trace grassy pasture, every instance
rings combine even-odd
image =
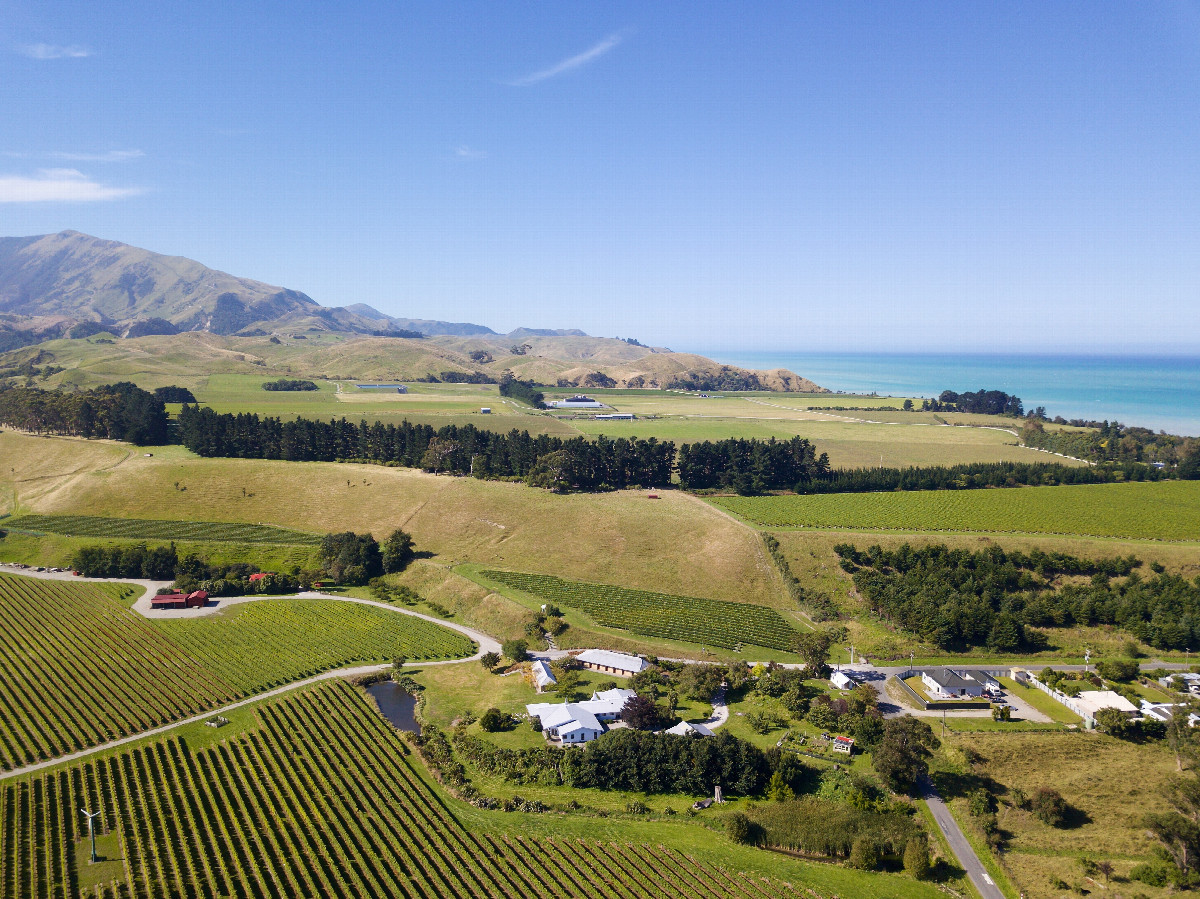
[[[116,517],[189,519],[265,524],[311,532],[370,531],[382,539],[398,526],[413,534],[419,550],[430,552],[444,565],[469,560],[478,564],[603,581],[619,570],[624,586],[718,599],[758,598],[773,604],[780,588],[757,534],[694,498],[672,490],[653,502],[637,491],[562,496],[516,484],[432,475],[413,470],[367,465],[197,458],[180,447],[155,448],[153,458],[127,452],[113,459],[111,446],[92,441],[37,438],[7,432],[0,434],[0,456],[28,466],[22,457],[61,444],[78,450],[61,456],[62,467],[38,466],[36,476],[14,481],[0,468],[0,488],[15,489],[21,512]],[[95,472],[79,471],[90,459],[106,467]]]
[[[1062,892],[1050,888],[1049,877],[1060,876],[1069,883],[1081,880],[1078,857],[1112,861],[1122,875],[1139,862],[1149,860],[1154,842],[1139,825],[1142,814],[1167,810],[1162,788],[1175,771],[1174,758],[1161,744],[1135,745],[1094,733],[1059,732],[958,734],[950,737],[949,765],[936,779],[949,796],[956,796],[982,779],[999,784],[999,826],[1009,833],[1009,848],[1004,857],[1008,873],[1030,897],[1058,897]],[[1031,797],[1043,785],[1057,789],[1078,812],[1065,828],[1053,828],[1012,804],[1011,792],[1015,787]],[[964,798],[952,798],[952,805],[960,821],[969,821]],[[961,750],[970,750],[976,764],[967,764]],[[1137,891],[1159,893],[1138,883]]]
[[[721,497],[712,502],[764,528],[821,528],[939,532],[1030,533],[1186,541],[1200,539],[1200,482],[1170,481],[1166,482],[950,491],[920,491],[864,494],[833,494],[809,496]]]

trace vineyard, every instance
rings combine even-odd
[[[337,681],[261,708],[261,729],[195,753],[180,739],[169,740],[0,788],[0,899],[45,899],[82,894],[139,899],[174,896],[219,897],[401,897],[427,899],[550,895],[574,897],[616,896],[622,899],[759,899],[797,893],[789,884],[726,871],[665,847],[495,835],[464,827],[410,766],[403,741],[350,685]],[[124,865],[90,868],[78,850],[87,840],[79,808],[100,809],[101,842],[118,848]]]
[[[951,531],[1048,534],[1171,540],[1194,540],[1200,537],[1200,481],[1168,481],[1164,482],[971,490],[926,491],[798,496],[721,497],[713,503],[765,528],[822,528],[856,530]]]
[[[316,599],[277,599],[239,604],[219,616],[187,619],[161,619],[154,622],[173,642],[241,692],[251,693],[356,662],[386,662],[400,654],[413,661],[463,657],[475,652],[472,642],[466,636],[415,617],[362,604]]]
[[[236,607],[232,613],[205,619],[149,621],[128,609],[115,586],[35,580],[0,575],[0,768],[10,769],[149,729],[269,687],[352,662],[384,662],[401,654],[413,659],[470,655],[472,643],[461,635],[413,617],[361,605],[327,600],[267,600]]]
[[[169,540],[203,542],[227,542],[247,544],[314,545],[320,544],[321,536],[272,526],[226,522],[185,521],[82,516],[22,515],[3,520],[3,528],[35,534],[53,534],[74,537],[89,537],[140,540]]]
[[[552,576],[486,569],[481,576],[560,605],[582,611],[602,626],[625,629],[634,633],[703,645],[730,648],[746,644],[781,650],[791,650],[797,633],[776,610],[756,605],[683,596],[567,580]]]

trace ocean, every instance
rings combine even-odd
[[[933,398],[946,389],[962,392],[989,388],[1020,396],[1027,412],[1042,405],[1050,418],[1060,415],[1068,419],[1106,420],[1190,436],[1200,436],[1200,356],[1154,356],[997,354],[768,352],[718,349],[694,350],[722,363],[755,369],[786,368],[833,391]]]

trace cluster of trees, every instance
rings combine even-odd
[[[156,580],[174,580],[179,559],[174,545],[150,547],[143,543],[125,545],[85,545],[76,551],[71,561],[71,568],[86,577],[125,578],[138,578]]]
[[[1133,557],[1090,560],[1037,551],[1027,554],[993,547],[976,552],[953,550],[943,545],[914,548],[906,544],[891,552],[874,545],[864,552],[846,543],[835,547],[845,570],[853,573],[855,586],[877,613],[942,648],[964,649],[984,645],[996,652],[1045,649],[1046,635],[1031,628],[1113,625],[1158,648],[1179,650],[1200,643],[1200,578],[1190,582],[1157,566],[1153,577],[1145,578],[1136,570],[1142,563]],[[1090,581],[1056,585],[1052,580],[1057,574],[1090,577]]]
[[[395,529],[385,541],[382,547],[371,534],[357,534],[353,532],[326,534],[320,543],[319,556],[325,575],[340,584],[363,585],[384,574],[403,571],[414,557],[414,545],[411,535],[401,529]]]
[[[768,440],[730,439],[682,445],[679,449],[676,462],[681,486],[685,489],[696,490],[715,488],[733,489],[740,494],[751,495],[774,489],[792,489],[794,485],[806,483],[826,475],[829,470],[828,456],[824,452],[817,456],[815,448],[806,438],[794,437],[785,441]]]
[[[463,731],[453,737],[454,750],[487,774],[499,775],[514,783],[538,783],[651,793],[674,793],[709,794],[717,784],[729,795],[755,795],[764,791],[772,771],[764,751],[723,731],[710,738],[685,738],[624,728],[614,729],[581,749],[552,747],[518,750],[503,749]]]
[[[423,339],[427,336],[422,332],[408,329],[390,329],[386,330],[375,330],[371,332],[372,336],[381,337],[409,339]]]
[[[219,414],[208,408],[183,406],[178,424],[182,444],[199,455],[308,461],[363,460],[422,468],[428,471],[485,478],[527,478],[541,458],[560,452],[541,467],[540,481],[587,489],[620,488],[635,485],[661,487],[669,486],[675,452],[674,443],[632,438],[587,440],[581,437],[569,440],[513,430],[506,434],[480,430],[471,425],[434,428],[430,425],[349,423],[344,420],[324,422],[302,419],[287,422],[250,414]]]
[[[881,492],[890,491],[977,489],[994,487],[1043,486],[1108,483],[1129,479],[1122,470],[1111,467],[1069,466],[1058,463],[1036,463],[994,462],[927,467],[836,469],[810,481],[795,484],[794,491],[801,494]],[[1157,470],[1150,469],[1149,477],[1157,476]]]
[[[1102,421],[1097,428],[1086,430],[1047,430],[1041,420],[1029,417],[1025,422],[1020,435],[1024,445],[1094,462],[1131,466],[1132,479],[1143,479],[1150,476],[1149,472],[1139,466],[1161,463],[1177,477],[1191,479],[1200,478],[1200,440],[1155,432],[1145,428],[1127,427],[1117,422]]]
[[[717,372],[687,372],[676,376],[666,383],[666,389],[697,391],[750,391],[771,389],[753,372],[722,365]]]
[[[174,386],[166,386],[157,388],[153,392],[154,396],[164,403],[196,403],[196,398],[190,389],[184,387]]]
[[[544,408],[544,394],[536,389],[538,385],[534,381],[517,379],[511,372],[505,372],[499,383],[499,392],[501,396],[516,399],[529,405],[536,409]]]
[[[174,585],[177,590],[184,592],[203,590],[210,596],[277,595],[294,593],[301,588],[302,577],[296,574],[269,572],[251,581],[251,575],[260,574],[260,569],[256,566],[244,563],[210,564],[197,555],[189,554],[179,560],[175,570]]]
[[[121,440],[138,445],[162,445],[169,441],[168,419],[163,400],[129,382],[120,382],[84,391],[71,393],[22,387],[0,388],[0,423],[37,433],[48,433]]]
[[[250,575],[261,573],[257,566],[241,563],[213,565],[194,554],[179,557],[175,545],[148,547],[145,543],[83,546],[72,557],[71,567],[87,577],[124,577],[174,581],[179,589],[202,589],[215,596],[259,593],[274,594],[294,592],[302,585],[324,578],[351,585],[361,585],[384,574],[402,571],[414,557],[413,539],[404,530],[396,529],[381,546],[370,534],[339,533],[325,535],[320,545],[321,570],[305,571],[293,567],[291,574],[270,573],[251,582]]]
[[[1024,413],[1023,405],[1020,398],[997,390],[980,390],[979,391],[958,393],[948,390],[943,391],[936,400],[925,400],[921,408],[925,411],[952,411],[981,414],[1002,415],[1021,417]]]
[[[263,390],[270,391],[315,391],[319,389],[318,385],[314,381],[303,379],[290,379],[280,378],[274,381],[266,382],[261,385]]]

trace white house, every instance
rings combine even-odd
[[[599,649],[585,651],[577,656],[577,660],[589,669],[624,676],[631,676],[649,668],[649,663],[640,657],[612,651]]]
[[[930,691],[944,696],[977,698],[982,696],[986,686],[985,680],[976,677],[973,673],[965,671],[958,672],[948,668],[930,670],[922,672],[921,677],[922,681]]]
[[[830,681],[833,686],[840,690],[852,690],[856,685],[856,681],[847,673],[839,670],[832,673],[830,677]]]
[[[614,688],[606,691],[594,692],[591,699],[580,703],[563,703],[559,704],[535,703],[526,706],[528,715],[539,719],[545,736],[549,739],[556,739],[565,745],[585,743],[597,738],[605,732],[605,722],[617,721],[627,700],[637,694],[633,691]]]
[[[1152,703],[1143,697],[1140,701],[1140,711],[1143,717],[1166,723],[1170,722],[1176,714],[1180,714],[1188,708],[1184,703]],[[1200,715],[1194,712],[1188,712],[1188,727],[1195,727],[1200,720]]]
[[[677,736],[689,736],[694,735],[704,737],[713,736],[713,731],[704,725],[698,723],[680,722],[680,723],[664,731],[664,733]]]
[[[556,679],[550,669],[548,663],[542,660],[535,660],[531,667],[531,671],[534,681],[539,692],[557,683]]]

